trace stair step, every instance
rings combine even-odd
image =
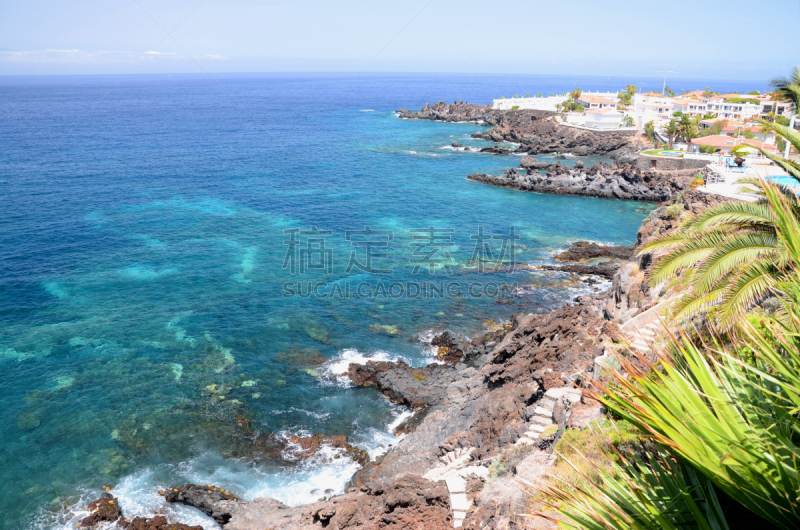
[[[533,431],[538,433],[543,432],[546,428],[546,426],[538,424],[533,424],[535,425],[531,425],[528,431],[529,432]]]
[[[639,330],[639,334],[642,336],[649,337],[655,337],[656,333],[650,329],[644,328],[646,329]]]
[[[651,322],[645,326],[645,328],[649,328],[654,330],[658,330],[661,329],[661,324],[656,322]]]
[[[537,406],[534,410],[534,414],[543,416],[548,417],[548,416],[552,416],[553,412],[553,409],[549,409],[544,407],[539,407]]]
[[[556,402],[556,400],[554,400],[548,397],[544,397],[537,402],[536,401],[536,405],[539,406],[553,410],[555,406]]]
[[[551,417],[537,416],[532,417],[532,423],[536,423],[537,424],[546,426],[552,424],[553,422]]]

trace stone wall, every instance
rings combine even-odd
[[[643,154],[639,156],[636,165],[637,169],[642,170],[656,169],[659,170],[672,170],[699,169],[703,168],[709,164],[709,160],[664,157],[645,155]]]

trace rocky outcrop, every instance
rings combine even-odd
[[[202,526],[191,526],[180,523],[170,523],[165,516],[157,516],[152,518],[136,517],[130,521],[125,520],[117,499],[109,493],[103,493],[101,497],[89,503],[88,508],[91,514],[78,523],[80,528],[107,528],[110,523],[116,522],[116,527],[127,530],[203,530]]]
[[[512,142],[520,144],[517,152],[534,154],[571,153],[577,156],[604,155],[614,158],[620,157],[632,162],[631,154],[634,150],[637,155],[642,150],[633,131],[597,132],[565,126],[552,119],[553,113],[548,111],[527,110],[507,111],[496,110],[490,107],[460,102],[449,104],[440,101],[432,106],[428,104],[417,113],[404,109],[398,111],[400,118],[407,119],[420,119],[450,122],[477,122],[492,126],[491,129],[476,133],[472,136],[494,142]]]
[[[421,368],[413,368],[402,361],[393,362],[385,361],[369,361],[364,365],[354,364],[350,365],[347,375],[355,386],[371,386],[376,388],[393,402],[409,406],[415,409],[435,405],[444,399],[444,388],[458,376],[452,366],[434,364]]]
[[[600,163],[588,169],[578,168],[571,169],[559,165],[544,173],[533,171],[520,172],[513,168],[500,175],[475,174],[467,176],[469,180],[507,188],[551,194],[588,196],[603,198],[661,202],[671,198],[678,192],[673,186],[668,186],[653,178],[646,179],[645,175],[631,166],[618,167]]]
[[[273,499],[263,498],[247,501],[210,496],[201,492],[197,495],[193,493],[199,486],[187,485],[177,489],[191,493],[182,497],[184,504],[196,507],[213,516],[228,530],[315,530],[323,528],[351,529],[358,528],[368,528],[392,530],[420,529],[445,530],[453,527],[448,491],[443,482],[431,482],[418,476],[406,476],[390,484],[381,483],[359,488],[353,488],[347,493],[322,502],[291,508]]]
[[[570,244],[569,248],[554,257],[555,261],[562,262],[581,262],[595,259],[604,258],[622,260],[629,260],[632,256],[634,251],[632,247],[618,246],[607,246],[585,241],[578,241]]]
[[[230,519],[229,514],[221,511],[217,508],[221,501],[231,501],[240,500],[237,496],[232,494],[221,488],[209,485],[204,485],[186,484],[186,485],[174,488],[167,492],[160,491],[159,494],[164,495],[166,501],[172,503],[179,503],[197,508],[223,525],[227,523]]]
[[[89,503],[88,508],[90,515],[84,518],[78,525],[82,528],[90,528],[102,522],[114,522],[118,520],[122,517],[122,511],[116,498],[109,493],[103,493],[99,498]]]
[[[494,124],[505,111],[493,110],[490,105],[485,106],[466,103],[462,100],[449,104],[440,101],[432,106],[427,103],[419,112],[415,112],[405,109],[401,109],[397,111],[401,119],[418,119],[448,122],[484,122],[490,124]]]
[[[552,112],[529,110],[527,111],[504,112],[491,120],[491,129],[474,133],[473,137],[495,142],[513,142],[520,145],[517,151],[531,154],[570,153],[576,156],[604,155],[613,157],[618,154],[623,154],[633,144],[637,143],[634,131],[596,132],[563,125],[552,119]]]
[[[127,523],[118,525],[125,530],[203,530],[203,527],[198,525],[194,526],[190,526],[182,523],[170,523],[165,516],[157,516],[152,518],[138,517]]]

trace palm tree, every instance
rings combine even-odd
[[[734,202],[713,207],[686,221],[677,229],[643,246],[639,254],[651,253],[657,259],[650,273],[650,284],[656,285],[681,273],[687,288],[676,308],[675,320],[685,320],[697,314],[713,312],[717,323],[724,329],[730,328],[742,314],[775,290],[775,282],[785,278],[787,269],[787,252],[777,228],[774,214],[766,198],[768,185],[761,180],[746,179],[739,182],[753,187],[763,198],[756,203]],[[759,120],[765,130],[771,130],[800,150],[800,133],[780,124]],[[756,148],[784,169],[800,183],[800,163]],[[800,223],[800,204],[794,187],[778,186],[778,190],[785,197],[795,219]],[[789,85],[787,89],[800,97],[800,85]]]
[[[679,124],[680,134],[685,140],[688,145],[693,138],[699,137],[699,133],[695,124],[691,117],[688,115],[684,114],[680,116]]]
[[[770,81],[770,86],[775,88],[776,98],[791,101],[794,113],[797,113],[800,108],[800,93],[795,89],[800,86],[800,69],[796,65],[794,69],[787,77],[776,77]]]
[[[785,251],[776,232],[775,221],[766,200],[762,199],[757,203],[733,202],[710,208],[686,222],[678,229],[643,246],[639,254],[652,253],[656,261],[650,274],[650,282],[653,287],[682,273],[687,287],[675,309],[674,320],[684,321],[698,314],[714,312],[718,325],[724,329],[730,328],[742,314],[767,296],[773,287],[772,279],[783,275],[786,263]],[[800,207],[795,200],[795,217],[800,218]]]
[[[787,257],[788,281],[778,284],[786,296],[787,324],[764,318],[742,321],[741,333],[730,335],[728,340],[694,341],[684,333],[670,333],[670,343],[656,349],[657,363],[637,354],[635,361],[617,356],[622,371],[611,373],[612,383],[587,392],[616,415],[638,427],[655,450],[618,450],[609,458],[618,460],[609,473],[597,468],[598,480],[582,488],[557,476],[555,484],[531,489],[545,494],[545,506],[560,511],[559,528],[601,530],[702,528],[708,530],[721,530],[744,525],[736,517],[757,515],[763,522],[750,521],[747,526],[792,529],[800,528],[800,449],[796,439],[800,428],[800,341],[796,330],[800,329],[800,222],[796,215],[797,198],[784,195],[775,185],[763,186],[767,207]]]
[[[797,131],[786,126],[775,123],[762,119],[757,120],[762,126],[765,133],[770,130],[776,133],[777,137],[789,142],[796,149],[800,152],[800,133]],[[778,155],[770,153],[759,147],[758,150],[766,157],[773,161],[781,167],[795,179],[800,181],[800,163],[794,160],[786,159]],[[800,87],[796,86],[790,86],[789,89],[795,96],[800,97]]]
[[[681,130],[679,124],[672,118],[663,131],[668,135],[669,139],[669,150],[673,149],[673,140],[676,135],[680,134]]]

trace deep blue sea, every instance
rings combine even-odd
[[[408,412],[382,399],[375,390],[349,387],[337,377],[353,359],[402,359],[417,366],[433,360],[427,341],[436,330],[452,329],[473,335],[517,313],[548,310],[589,289],[562,275],[532,271],[524,265],[546,262],[570,241],[582,239],[630,245],[651,204],[542,195],[494,188],[464,180],[472,172],[499,172],[517,164],[519,158],[453,150],[452,141],[479,148],[489,144],[469,138],[481,126],[399,120],[393,111],[440,100],[486,102],[501,95],[572,90],[577,79],[527,76],[343,75],[117,76],[0,78],[0,484],[0,528],[71,528],[87,502],[111,484],[127,516],[163,510],[210,529],[216,524],[194,510],[163,506],[156,489],[188,482],[216,484],[247,498],[269,495],[291,505],[341,491],[357,465],[329,450],[300,465],[279,457],[253,462],[240,453],[236,418],[248,418],[254,431],[288,435],[343,434],[376,457],[397,441],[390,431]],[[590,79],[590,89],[619,89],[627,79]],[[432,284],[446,291],[413,295],[414,288]],[[720,90],[750,89],[735,83],[722,84]]]

